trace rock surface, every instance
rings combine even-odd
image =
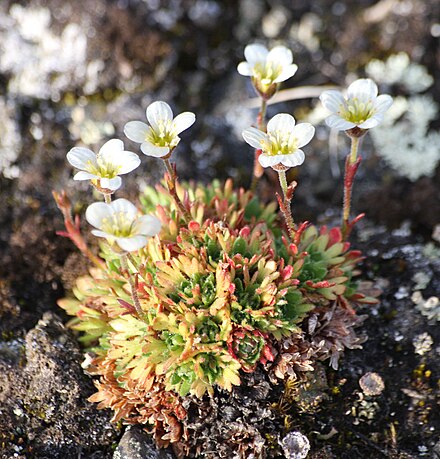
[[[82,359],[77,342],[55,314],[47,312],[35,327],[27,333],[25,340],[3,343],[0,352],[0,404],[1,408],[0,427],[2,446],[0,453],[2,458],[18,457],[23,458],[33,457],[53,459],[73,457],[92,457],[86,455],[93,450],[95,459],[108,457],[108,451],[119,433],[109,421],[109,413],[96,411],[96,406],[86,401],[93,392],[93,383],[84,373],[80,365]]]

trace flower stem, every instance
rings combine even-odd
[[[291,199],[290,195],[293,193],[289,193],[287,181],[286,174],[285,170],[278,170],[279,181],[283,192],[283,204],[281,207],[281,209],[285,218],[286,224],[288,229],[289,235],[293,243],[295,239],[295,226],[291,210]]]
[[[343,213],[342,218],[342,231],[345,236],[348,236],[350,226],[350,222],[349,220],[350,216],[351,202],[352,191],[354,179],[358,164],[358,153],[360,141],[360,137],[352,136],[351,139],[351,148],[349,156],[347,157],[345,170],[344,181]]]
[[[182,214],[183,217],[187,224],[191,220],[191,216],[189,212],[180,199],[177,193],[176,187],[177,179],[174,169],[170,162],[168,158],[163,159],[169,176],[167,183],[168,189],[176,204]]]
[[[254,158],[253,175],[252,181],[250,189],[254,193],[258,183],[259,178],[262,176],[264,171],[258,160],[260,152],[259,150],[255,150]],[[261,107],[259,112],[257,116],[257,125],[259,130],[265,132],[266,128],[265,125],[265,121],[267,106],[267,101],[263,98],[261,98]]]
[[[137,293],[136,287],[133,281],[132,276],[129,270],[128,265],[128,257],[127,253],[122,254],[120,259],[122,268],[126,273],[130,287],[132,300],[137,313],[140,319],[145,315],[141,307]]]
[[[104,197],[105,203],[110,204],[112,200],[111,198],[111,194],[107,193],[103,193]]]

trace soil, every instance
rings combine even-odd
[[[168,100],[178,111],[193,110],[199,119],[191,133],[184,133],[176,161],[180,178],[204,181],[231,176],[238,186],[250,183],[252,155],[236,134],[246,117],[235,109],[253,95],[251,85],[234,71],[246,43],[256,40],[272,44],[276,39],[292,48],[300,71],[284,87],[333,83],[345,85],[345,76],[353,71],[361,75],[364,65],[372,58],[381,58],[403,50],[426,66],[436,82],[430,90],[434,97],[440,96],[439,71],[440,42],[430,31],[440,14],[440,5],[436,0],[395,2],[395,8],[387,11],[388,2],[381,0],[372,11],[375,1],[279,0],[263,1],[249,0],[89,1],[31,0],[24,7],[45,7],[52,13],[51,31],[59,35],[69,22],[79,24],[88,35],[87,62],[98,59],[104,65],[93,91],[85,92],[84,81],[72,79],[57,96],[28,96],[8,90],[14,72],[0,70],[0,95],[13,106],[19,139],[18,176],[9,179],[0,173],[0,458],[112,458],[119,458],[160,457],[141,431],[110,423],[111,413],[100,411],[86,399],[94,392],[92,381],[81,370],[82,355],[76,339],[63,325],[68,319],[55,302],[69,290],[76,276],[87,270],[87,265],[69,241],[54,234],[63,226],[50,190],[66,188],[78,213],[92,200],[86,185],[71,181],[71,171],[64,154],[90,131],[75,116],[74,108],[80,107],[99,127],[108,122],[119,136],[126,121],[144,118],[144,109],[151,100]],[[367,288],[381,291],[380,303],[358,311],[367,316],[361,331],[369,337],[361,350],[347,350],[338,371],[324,368],[326,382],[289,413],[292,427],[307,435],[312,444],[309,458],[440,458],[439,383],[440,332],[434,317],[429,320],[411,298],[416,290],[426,299],[440,296],[440,239],[431,237],[440,220],[440,170],[413,183],[396,175],[376,156],[371,143],[367,142],[360,180],[356,183],[354,209],[368,213],[360,224],[351,241],[366,254],[361,276]],[[307,163],[289,178],[299,181],[293,206],[296,218],[334,224],[342,192],[341,181],[331,175],[327,153],[328,130],[322,125]],[[151,158],[142,157],[143,165],[119,193],[120,197],[134,197],[139,186],[157,181],[163,169]],[[385,387],[381,395],[364,396],[358,380],[369,371],[380,375]],[[296,114],[311,107],[310,100],[285,102],[269,108],[269,115],[284,111]],[[259,184],[260,195],[272,199],[273,185],[268,175]],[[0,4],[0,18],[9,16],[14,1],[8,0]],[[425,333],[431,337],[432,345],[420,345]],[[376,12],[380,20],[367,20],[370,11]],[[133,441],[138,442],[138,452],[128,452]],[[302,40],[293,32],[302,26]],[[104,135],[93,146],[103,144]],[[255,113],[249,112],[250,124]]]

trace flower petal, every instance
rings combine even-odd
[[[292,64],[293,60],[293,56],[291,50],[283,46],[276,46],[270,50],[267,57],[267,61],[273,62],[275,65],[286,66]]]
[[[293,127],[292,134],[297,139],[296,146],[300,148],[309,143],[315,134],[315,130],[314,126],[309,123],[301,123]]]
[[[113,153],[114,152],[118,152],[123,151],[124,147],[124,146],[123,142],[119,139],[112,139],[108,141],[100,148],[98,155],[105,158],[108,155]]]
[[[149,131],[149,128],[147,124],[140,121],[131,121],[126,123],[124,127],[124,134],[131,140],[138,143],[142,143],[144,142]]]
[[[145,142],[141,144],[141,150],[145,155],[150,156],[156,157],[158,158],[166,156],[169,153],[170,149],[169,147],[159,147],[150,143],[151,142]]]
[[[297,72],[298,68],[299,67],[295,64],[291,64],[284,67],[281,73],[274,81],[274,83],[280,83],[290,78]]]
[[[166,102],[160,101],[156,101],[151,104],[147,107],[146,114],[148,120],[153,129],[158,129],[159,122],[170,121],[173,119],[173,113],[170,106]]]
[[[339,116],[335,114],[332,114],[325,119],[326,124],[331,128],[338,130],[345,130],[350,129],[356,126],[356,124],[345,120]]]
[[[112,217],[113,211],[111,205],[101,202],[96,202],[89,205],[86,211],[85,215],[87,222],[96,228],[101,228],[103,219],[107,219]]]
[[[106,154],[105,158],[106,162],[111,164],[118,168],[117,175],[125,174],[132,171],[139,166],[141,161],[138,155],[130,151],[116,151],[114,150]]]
[[[238,64],[237,69],[238,73],[244,76],[251,76],[253,75],[252,68],[248,62],[243,61]]]
[[[143,215],[137,219],[136,224],[136,233],[141,235],[148,236],[154,236],[160,232],[162,226],[160,221],[157,217],[150,215]]]
[[[187,129],[194,124],[194,123],[196,119],[195,114],[191,112],[183,112],[175,117],[173,121],[173,124],[176,131],[176,135]]]
[[[377,97],[378,91],[377,85],[375,84],[373,80],[369,79],[358,79],[349,86],[347,90],[347,96],[349,99],[356,98],[360,101],[366,102],[372,100],[373,100]]]
[[[135,205],[133,204],[128,200],[123,198],[120,198],[113,201],[108,205],[112,207],[111,208],[113,213],[122,213],[126,215],[127,219],[130,219],[135,220],[137,216],[138,212],[138,211]]]
[[[322,92],[319,98],[323,106],[328,110],[333,113],[338,113],[340,110],[340,106],[345,104],[345,100],[341,92],[336,90],[329,90]]]
[[[280,155],[281,157],[281,163],[287,167],[295,167],[300,165],[304,162],[305,158],[304,152],[299,149],[294,152],[290,154],[284,155]]]
[[[269,167],[281,163],[283,155],[270,155],[263,153],[259,156],[258,160],[262,167]]]
[[[377,113],[362,123],[357,126],[360,128],[365,129],[369,129],[375,127],[380,124],[382,123],[384,116],[382,113]]]
[[[245,129],[242,133],[242,135],[244,139],[248,144],[257,149],[261,149],[261,141],[267,139],[267,134],[253,127],[252,127]]]
[[[97,178],[97,176],[88,172],[84,171],[79,171],[74,175],[73,180],[89,180]]]
[[[105,189],[109,189],[110,190],[115,191],[121,187],[122,183],[122,179],[118,176],[115,177],[110,179],[106,178],[100,178],[100,187]]]
[[[87,170],[87,165],[91,162],[96,165],[96,154],[89,149],[80,147],[73,147],[67,154],[67,159],[70,164],[76,168],[83,170]]]
[[[113,238],[114,236],[110,234],[100,230],[92,229],[91,232],[92,234],[98,237],[109,238],[109,237]]]
[[[270,119],[267,125],[267,131],[270,132],[279,131],[283,132],[288,133],[292,131],[295,125],[295,121],[294,117],[289,114],[281,113],[276,115]]]
[[[376,99],[374,103],[374,105],[375,113],[379,113],[383,114],[384,113],[390,108],[393,103],[393,98],[390,96],[385,94],[383,95],[379,95]]]
[[[269,53],[268,49],[264,46],[260,44],[250,44],[245,47],[244,54],[247,62],[253,67],[258,63],[265,63],[267,57]]]
[[[145,246],[147,244],[148,238],[145,236],[139,235],[124,238],[120,237],[116,238],[115,239],[118,245],[124,250],[130,252],[138,250]]]

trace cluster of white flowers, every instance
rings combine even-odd
[[[14,3],[9,9],[9,14],[0,14],[0,71],[13,74],[8,83],[8,89],[10,93],[39,98],[58,98],[60,93],[68,89],[73,85],[82,87],[87,94],[96,90],[97,84],[97,75],[104,65],[100,60],[87,62],[87,38],[83,28],[77,24],[68,24],[59,36],[50,31],[51,14],[49,9],[40,7],[25,7]]]
[[[392,98],[388,95],[378,95],[377,85],[370,79],[359,79],[349,86],[345,96],[341,91],[331,90],[323,92],[320,98],[323,105],[330,113],[326,120],[327,125],[332,128],[349,132],[357,127],[361,132],[377,126],[383,121],[385,112],[389,109],[393,102]],[[295,119],[290,114],[278,114],[267,123],[267,132],[253,127],[244,130],[242,134],[246,142],[262,152],[258,159],[262,167],[269,166],[277,170],[285,169],[300,165],[304,162],[305,156],[301,148],[309,143],[314,136],[315,128],[309,123],[296,124]],[[238,72],[243,75],[251,77],[255,88],[260,94],[263,99],[271,97],[276,89],[277,84],[288,79],[296,73],[297,67],[293,62],[291,51],[284,47],[278,46],[269,51],[262,45],[255,44],[246,46],[245,51],[246,62],[239,63]]]
[[[75,147],[67,155],[68,162],[80,171],[74,176],[74,180],[90,180],[92,185],[106,197],[106,203],[93,203],[86,212],[86,218],[95,229],[93,234],[115,242],[125,251],[137,250],[145,245],[147,238],[157,233],[161,228],[154,216],[138,217],[135,206],[122,198],[111,202],[111,195],[123,184],[120,175],[129,173],[138,167],[141,162],[137,154],[125,150],[122,140],[112,139],[103,145],[97,155],[87,148]],[[262,167],[271,167],[281,173],[290,168],[301,165],[306,157],[302,148],[310,142],[316,130],[310,123],[296,123],[294,117],[282,112],[270,119],[265,130],[252,127],[245,129],[242,134],[246,142],[262,153],[257,156]],[[381,123],[384,115],[393,102],[389,95],[378,96],[377,85],[371,79],[360,79],[350,85],[345,96],[340,91],[326,91],[321,96],[322,103],[331,112],[326,121],[330,127],[349,132],[355,128],[363,132]],[[193,125],[196,116],[191,112],[185,112],[174,117],[171,107],[165,102],[157,101],[147,107],[146,116],[149,124],[139,121],[129,121],[124,128],[124,133],[131,140],[140,144],[141,151],[146,155],[163,159],[169,168],[168,159],[180,141],[179,134]],[[279,83],[293,76],[297,69],[290,50],[282,46],[277,46],[270,51],[262,45],[252,44],[245,48],[246,61],[238,65],[238,73],[251,77],[255,88],[265,102],[276,92]]]
[[[137,216],[138,212],[134,205],[125,199],[118,199],[112,202],[100,202],[91,204],[86,211],[86,218],[89,223],[96,228],[92,233],[97,236],[106,238],[110,243],[116,242],[123,251],[135,251],[145,246],[149,237],[156,235],[160,230],[160,222],[155,216]],[[141,161],[138,155],[124,149],[124,143],[118,139],[111,139],[104,144],[97,154],[86,148],[76,146],[67,153],[67,158],[70,164],[80,170],[74,175],[74,180],[89,180],[94,187],[106,196],[106,200],[111,200],[110,196],[121,186],[122,180],[120,176],[129,173],[138,167]],[[166,102],[158,101],[148,106],[146,114],[149,125],[139,121],[130,121],[125,125],[124,132],[129,139],[141,144],[141,150],[145,155],[167,159],[180,141],[178,134],[191,126],[195,121],[195,115],[190,112],[185,112],[173,118],[173,113],[170,106]]]

